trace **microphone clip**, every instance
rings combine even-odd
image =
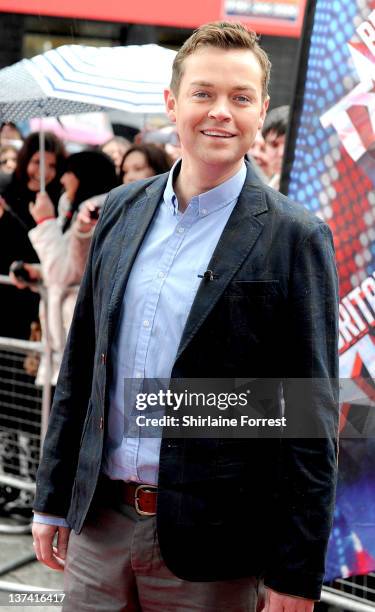
[[[199,278],[203,278],[206,281],[212,281],[218,278],[218,275],[214,274],[211,270],[206,270],[203,275],[198,275]]]

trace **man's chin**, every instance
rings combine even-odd
[[[224,170],[228,170],[237,166],[239,166],[244,157],[219,155],[207,155],[202,161],[206,168],[210,168],[210,167]]]

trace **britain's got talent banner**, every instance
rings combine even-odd
[[[375,104],[375,0],[311,0],[307,3],[301,47],[300,62],[283,173],[281,190],[329,223],[334,234],[340,285],[340,332],[339,339],[342,400],[340,429],[348,434],[340,443],[338,496],[334,525],[329,547],[326,579],[365,573],[375,570],[375,432],[361,436],[361,429],[375,414]],[[350,438],[350,431],[360,436]]]

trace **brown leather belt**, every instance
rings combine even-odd
[[[133,507],[140,516],[152,516],[156,515],[157,499],[157,487],[152,485],[142,484],[111,479],[107,475],[102,474],[99,481],[97,493],[99,498],[101,497],[107,501],[110,500],[115,504],[121,503]]]
[[[134,507],[138,514],[144,516],[152,516],[156,515],[157,499],[157,488],[151,485],[125,482],[121,484],[121,495],[123,503]]]

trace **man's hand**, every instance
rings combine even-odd
[[[39,523],[33,523],[32,530],[35,553],[38,561],[53,569],[60,571],[64,570],[67,549],[70,533],[70,529],[67,527],[61,527]],[[53,542],[56,534],[57,534],[57,547],[53,546]]]
[[[46,192],[39,192],[36,197],[35,204],[31,202],[29,205],[29,210],[35,222],[38,223],[42,219],[49,217],[55,217],[55,210],[52,202],[50,198]]]
[[[265,586],[265,605],[260,612],[313,612],[314,606],[314,601],[307,599],[279,593]]]

